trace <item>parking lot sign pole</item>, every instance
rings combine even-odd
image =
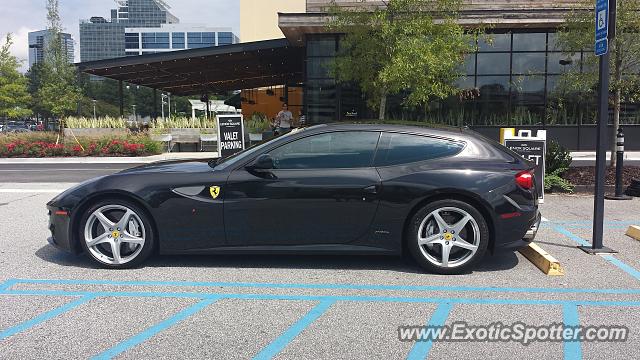
[[[592,245],[579,247],[584,251],[592,254],[615,253],[615,251],[603,246],[604,199],[605,173],[608,130],[609,88],[610,67],[609,63],[610,57],[608,49],[610,34],[612,41],[615,36],[616,0],[597,0],[595,10],[596,27],[594,52],[599,58],[599,83],[598,106],[597,144],[596,157],[596,170]]]

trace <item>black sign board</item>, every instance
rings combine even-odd
[[[526,159],[533,161],[536,165],[535,170],[535,177],[536,187],[538,190],[540,198],[544,200],[544,179],[546,147],[546,141],[538,139],[504,139],[505,146],[511,150],[517,153]]]
[[[225,158],[243,150],[245,146],[244,137],[244,127],[242,115],[217,115],[218,135],[218,157]]]

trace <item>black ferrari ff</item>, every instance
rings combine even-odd
[[[96,263],[109,268],[121,268],[139,265],[153,254],[285,253],[306,254],[378,254],[399,255],[406,251],[427,271],[445,274],[467,272],[489,251],[514,250],[527,245],[535,236],[540,220],[533,165],[508,149],[469,130],[380,125],[338,124],[314,126],[297,130],[224,159],[205,161],[170,161],[153,163],[90,180],[61,193],[48,203],[52,245],[74,253],[86,252]]]

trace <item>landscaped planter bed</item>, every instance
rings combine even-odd
[[[56,133],[25,133],[0,136],[0,157],[20,158],[31,157],[41,158],[46,157],[120,156],[147,156],[161,153],[162,144],[152,140],[146,135],[129,135],[116,137],[112,136],[99,138],[89,137],[70,137],[60,140]]]
[[[561,176],[575,185],[594,185],[595,179],[595,167],[591,166],[583,166],[579,167],[571,167]],[[640,167],[634,166],[624,166],[623,181],[624,186],[627,186],[631,184],[631,179],[640,179]],[[606,179],[606,185],[615,185],[615,167],[607,167],[605,179]]]

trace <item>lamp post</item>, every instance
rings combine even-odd
[[[168,115],[170,121],[171,119],[171,93],[167,93],[168,101],[168,113],[169,113]]]
[[[168,113],[169,121],[171,118],[171,106],[170,93],[164,94],[166,93],[162,93],[161,95],[161,99],[162,117],[163,121],[165,120],[164,107],[165,104],[169,105],[168,106]]]
[[[92,99],[93,107],[93,113],[94,119],[97,119],[96,112],[96,104],[97,100],[96,99]]]
[[[137,122],[136,107],[135,103],[134,105],[132,105],[134,120],[135,121]]]

